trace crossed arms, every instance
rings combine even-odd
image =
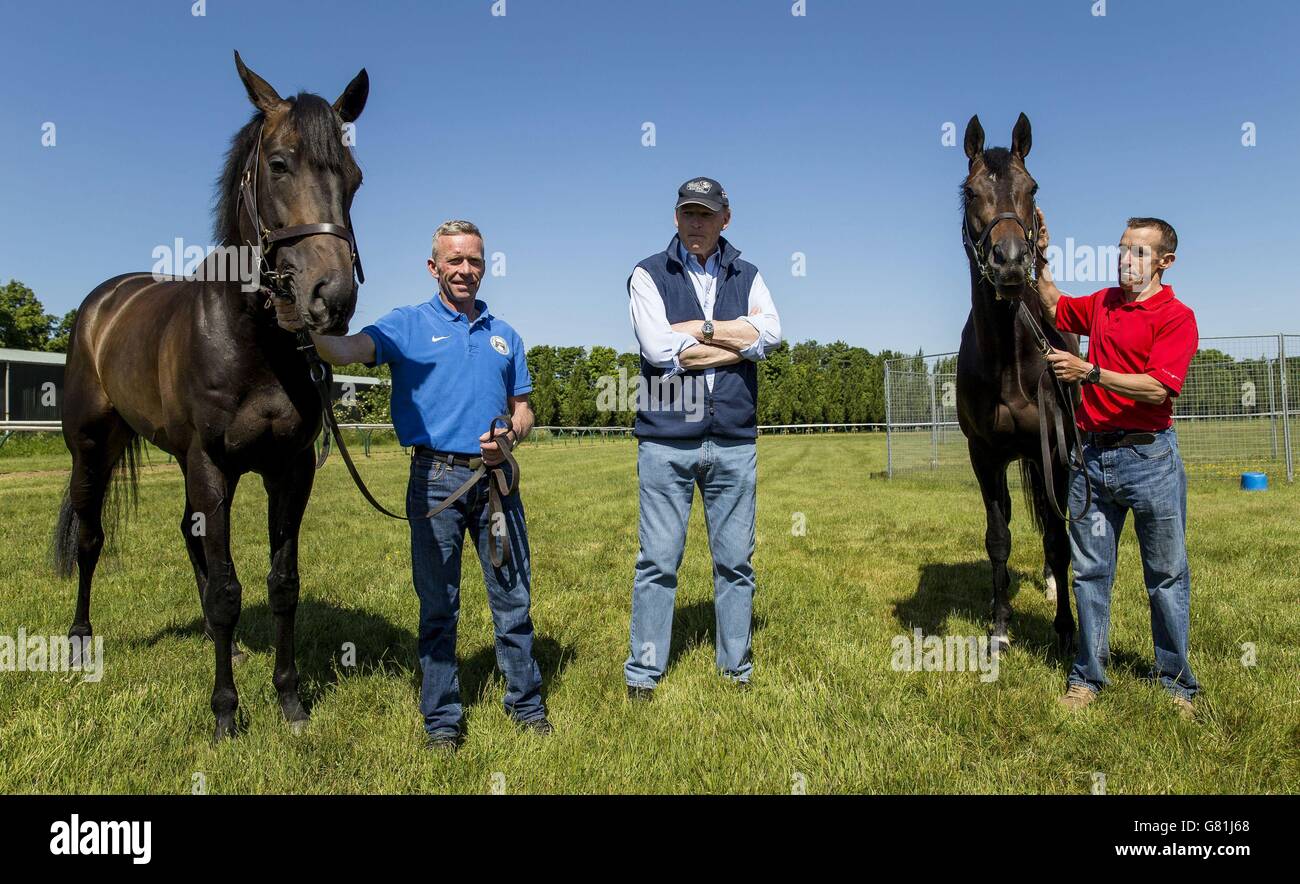
[[[648,273],[637,267],[629,283],[630,314],[642,355],[653,366],[666,369],[669,376],[684,371],[719,367],[738,363],[746,359],[757,361],[764,359],[766,352],[781,342],[780,320],[770,294],[760,274],[755,276],[748,298],[749,315],[732,319],[714,320],[714,334],[711,342],[704,342],[703,321],[695,320],[669,324],[662,299]]]

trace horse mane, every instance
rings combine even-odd
[[[299,151],[303,160],[344,178],[350,191],[361,184],[362,174],[349,147],[344,145],[340,132],[340,120],[333,108],[326,100],[312,93],[301,92],[288,100],[290,104],[287,120],[297,133]],[[227,247],[241,243],[239,231],[239,196],[240,180],[247,159],[256,146],[255,140],[265,119],[265,114],[258,110],[233,137],[225,156],[223,169],[216,182],[216,198],[214,206],[214,238]]]

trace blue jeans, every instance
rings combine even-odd
[[[494,628],[496,659],[506,681],[505,711],[518,721],[527,721],[544,715],[540,670],[533,656],[533,626],[530,616],[530,558],[524,511],[518,491],[502,500],[510,541],[510,560],[500,569],[491,565],[489,543],[502,541],[493,535],[488,507],[487,476],[460,500],[431,520],[419,518],[468,479],[472,471],[465,467],[451,467],[418,454],[412,458],[406,510],[410,521],[413,581],[420,603],[418,654],[422,671],[420,706],[428,733],[446,734],[461,729],[463,716],[456,657],[456,637],[460,602],[461,558],[466,530],[477,549],[484,576]]]
[[[1096,692],[1108,683],[1103,670],[1109,657],[1110,600],[1116,569],[1118,542],[1128,511],[1133,512],[1149,599],[1155,658],[1153,674],[1169,692],[1190,699],[1200,690],[1188,662],[1190,579],[1185,540],[1186,520],[1186,477],[1173,428],[1158,433],[1151,444],[1109,448],[1084,444],[1085,471],[1072,472],[1069,497],[1071,511],[1079,512],[1083,509],[1085,480],[1092,485],[1093,509],[1069,526],[1079,627],[1077,657],[1069,675],[1069,684],[1081,684]]]
[[[709,543],[714,566],[716,666],[727,678],[748,682],[751,672],[752,603],[755,585],[752,558],[755,546],[756,447],[754,441],[708,438],[691,440],[643,439],[638,444],[640,550],[634,576],[630,630],[630,654],[625,663],[625,679],[628,685],[653,688],[665,672],[669,656],[678,570],[684,554],[688,520],[697,484],[704,504]]]

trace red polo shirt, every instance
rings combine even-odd
[[[1088,296],[1074,297],[1062,296],[1057,303],[1056,326],[1060,331],[1089,336],[1088,360],[1107,370],[1129,374],[1149,374],[1166,386],[1170,396],[1160,405],[1138,402],[1094,384],[1083,384],[1082,407],[1076,418],[1081,430],[1099,432],[1118,430],[1160,431],[1172,426],[1173,398],[1179,394],[1200,339],[1193,311],[1176,297],[1171,287],[1165,284],[1159,292],[1142,301],[1127,303],[1122,288],[1106,288]]]

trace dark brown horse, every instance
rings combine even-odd
[[[1062,650],[1071,646],[1075,629],[1069,601],[1068,576],[1070,553],[1066,523],[1056,505],[1066,500],[1069,475],[1061,422],[1072,420],[1072,391],[1060,396],[1041,351],[1040,329],[1052,346],[1078,355],[1078,338],[1056,332],[1051,323],[1044,323],[1033,277],[1041,261],[1035,200],[1037,185],[1024,164],[1031,147],[1031,123],[1022,113],[1013,130],[1011,148],[984,148],[985,134],[976,115],[969,121],[964,140],[970,169],[962,187],[963,236],[971,273],[971,310],[961,338],[956,380],[959,424],[968,441],[970,460],[979,483],[986,512],[986,550],[992,566],[993,597],[991,637],[995,647],[1005,648],[1010,640],[1009,570],[1011,501],[1005,472],[1009,462],[1019,459],[1029,509],[1043,540],[1045,593],[1058,606],[1053,624]],[[1044,479],[1044,447],[1051,466],[1051,494]],[[1048,435],[1043,429],[1056,425],[1058,433]]]
[[[298,535],[315,474],[312,443],[321,428],[321,405],[294,336],[279,329],[260,282],[237,278],[220,282],[219,249],[204,266],[204,282],[136,273],[113,278],[94,289],[80,306],[68,351],[62,428],[74,465],[54,536],[55,559],[63,576],[79,570],[78,598],[70,637],[90,636],[91,580],[104,543],[104,502],[115,470],[133,484],[142,439],[175,456],[185,477],[186,502],[180,527],[195,574],[207,634],[214,640],[216,665],[212,700],[216,739],[235,735],[238,700],[232,669],[233,636],[240,613],[242,590],[231,559],[229,517],[237,485],[244,472],[260,473],[268,495],[270,566],[267,583],[276,636],[274,680],[284,718],[297,728],[309,718],[299,698],[293,627],[299,598]],[[362,176],[343,138],[343,126],[360,116],[368,94],[368,76],[363,69],[333,104],[307,92],[285,100],[263,79],[245,67],[236,52],[236,67],[256,112],[232,140],[220,184],[215,233],[225,247],[250,250],[255,264],[293,294],[310,329],[327,334],[345,333],[358,295],[348,211]]]

